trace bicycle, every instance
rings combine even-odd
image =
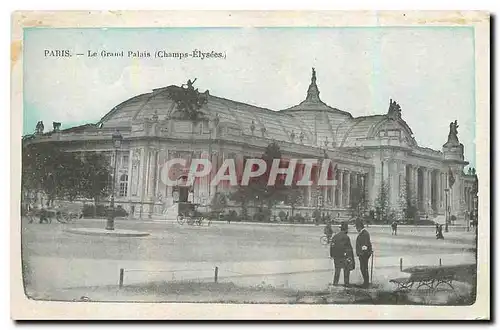
[[[183,214],[179,214],[177,217],[177,222],[181,225],[183,225],[186,220],[186,219]]]
[[[331,240],[331,237],[326,236],[328,235],[324,235],[320,237],[320,242],[322,245],[326,245],[330,244]]]
[[[177,222],[182,226],[185,222],[189,225],[193,225],[202,226],[204,221],[207,220],[207,226],[210,226],[212,222],[210,218],[205,218],[201,213],[196,210],[198,204],[190,204],[187,209],[180,213],[177,217]]]
[[[76,220],[81,218],[84,216],[80,213],[68,212],[57,212],[56,215],[56,220],[61,223],[72,223],[76,222]]]

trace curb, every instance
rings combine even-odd
[[[64,232],[81,235],[94,236],[122,237],[145,237],[151,234],[147,232],[143,232],[128,230],[110,230],[91,228],[77,228],[75,229],[65,229]]]

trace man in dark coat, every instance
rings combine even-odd
[[[436,239],[444,239],[443,232],[443,225],[439,225],[437,230]]]
[[[347,234],[348,230],[348,224],[344,222],[340,227],[340,232],[333,236],[330,247],[330,257],[334,259],[334,265],[335,269],[334,276],[333,285],[338,285],[341,270],[343,269],[344,277],[344,286],[349,286],[349,279],[350,271],[355,268],[355,263],[352,245],[351,244],[350,239]]]
[[[356,254],[359,258],[360,264],[360,268],[363,278],[363,282],[362,287],[368,287],[370,282],[369,280],[368,263],[369,259],[372,255],[373,251],[369,233],[368,232],[361,221],[356,221],[356,228],[358,232],[358,236],[356,240]]]
[[[397,227],[398,225],[396,221],[393,221],[392,225],[391,223],[392,231],[392,235],[397,235]]]

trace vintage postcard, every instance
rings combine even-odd
[[[15,12],[12,17],[11,69],[12,75],[11,305],[13,319],[306,319],[490,319],[489,109],[489,14],[481,12],[81,12]]]

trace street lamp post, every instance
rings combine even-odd
[[[110,208],[107,219],[106,230],[114,230],[114,219],[115,215],[114,204],[115,186],[116,178],[117,156],[117,151],[121,148],[121,144],[123,139],[122,135],[117,131],[113,133],[112,138],[114,149],[114,162],[112,178],[111,196],[110,203]]]
[[[448,226],[449,218],[448,202],[449,190],[447,187],[445,190],[445,232],[448,232],[449,230]]]

